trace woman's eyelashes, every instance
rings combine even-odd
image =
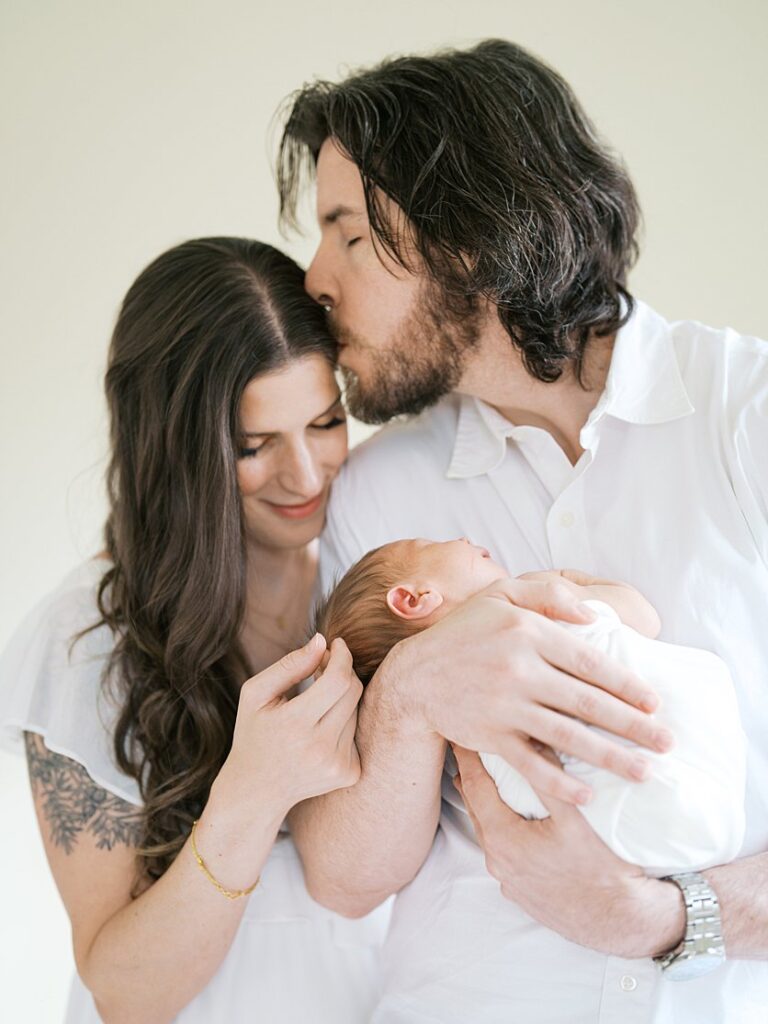
[[[359,236],[352,239],[347,242],[347,248],[351,248],[352,247],[361,240],[361,236]]]
[[[261,445],[257,447],[240,448],[238,454],[238,458],[250,458],[256,456],[258,453],[265,445]]]
[[[346,417],[337,415],[331,418],[328,422],[311,424],[310,428],[316,430],[328,431],[346,424]],[[260,445],[255,447],[243,447],[238,450],[238,458],[250,458],[254,457],[274,439],[269,438]]]
[[[312,429],[326,430],[330,430],[334,428],[346,424],[346,417],[342,416],[336,416],[326,423],[320,424],[312,424]]]

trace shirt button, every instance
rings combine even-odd
[[[574,515],[570,512],[563,512],[560,517],[560,524],[564,527],[571,527],[574,523]]]
[[[623,991],[628,992],[634,991],[637,987],[637,981],[635,977],[627,975],[623,975],[620,981],[620,986]]]

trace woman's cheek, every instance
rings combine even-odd
[[[241,495],[246,496],[254,494],[260,490],[266,482],[264,459],[258,465],[259,455],[251,458],[241,458],[237,464],[237,475],[238,487]]]
[[[339,427],[337,436],[328,439],[328,448],[325,454],[325,463],[331,470],[334,477],[348,456],[348,438],[346,426],[344,427]]]

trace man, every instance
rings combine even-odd
[[[389,427],[353,454],[334,491],[323,555],[325,583],[370,548],[400,536],[469,537],[490,549],[513,576],[532,569],[570,567],[629,582],[644,592],[662,616],[662,639],[712,649],[727,661],[736,682],[750,750],[746,835],[741,859],[698,876],[652,881],[602,848],[571,803],[589,798],[547,759],[543,743],[641,780],[645,764],[573,719],[579,718],[661,750],[670,743],[652,724],[653,699],[640,683],[579,647],[530,608],[576,616],[558,594],[547,604],[532,593],[490,592],[394,650],[365,692],[357,725],[363,775],[358,786],[301,806],[292,820],[311,891],[321,901],[354,916],[399,891],[385,957],[385,993],[376,1021],[746,1022],[763,1020],[768,999],[768,642],[762,625],[768,598],[768,345],[692,323],[670,324],[628,294],[625,278],[636,254],[637,203],[627,174],[602,145],[565,83],[536,59],[508,42],[490,41],[471,50],[390,61],[336,85],[311,85],[296,97],[282,142],[280,180],[284,215],[291,220],[302,173],[316,164],[321,243],[307,275],[307,289],[326,308],[337,335],[352,413],[376,423],[407,412],[417,417]],[[503,806],[466,747],[497,751],[517,765],[549,802],[550,819],[524,823]],[[441,779],[446,737],[456,744],[463,793],[476,833],[453,786]],[[465,921],[442,921],[439,895],[456,884],[467,886]],[[467,1001],[442,998],[441,978],[461,969]],[[500,888],[491,896],[481,875],[479,841]]]

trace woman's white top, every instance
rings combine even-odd
[[[626,666],[652,687],[662,701],[655,720],[669,728],[677,740],[672,750],[663,754],[643,749],[642,753],[651,764],[651,778],[636,784],[579,760],[561,754],[565,771],[592,787],[592,801],[579,809],[603,841],[622,859],[645,868],[648,874],[658,876],[700,870],[730,861],[737,856],[745,836],[746,741],[741,726],[736,695],[730,674],[723,660],[705,650],[648,639],[622,623],[615,611],[603,602],[587,601],[598,617],[588,625],[560,624]],[[499,755],[482,753],[481,760],[496,783],[500,796],[512,809],[529,818],[545,818],[549,814],[528,782]],[[632,747],[632,742],[611,735],[612,740]]]
[[[289,835],[282,831],[262,872],[261,882],[249,901],[229,952],[211,981],[175,1019],[181,1024],[362,1024],[367,1021],[378,997],[379,950],[388,919],[385,907],[360,920],[348,920],[316,904],[307,893],[298,854]],[[117,768],[112,753],[112,728],[117,711],[102,689],[102,674],[112,646],[112,633],[105,625],[90,633],[72,647],[73,636],[97,621],[96,589],[107,563],[95,559],[76,568],[22,623],[0,659],[0,745],[23,753],[23,731],[40,733],[49,749],[79,762],[99,786],[135,805],[142,804],[136,783]],[[89,991],[74,976],[65,1024],[94,1024],[100,1020]]]

